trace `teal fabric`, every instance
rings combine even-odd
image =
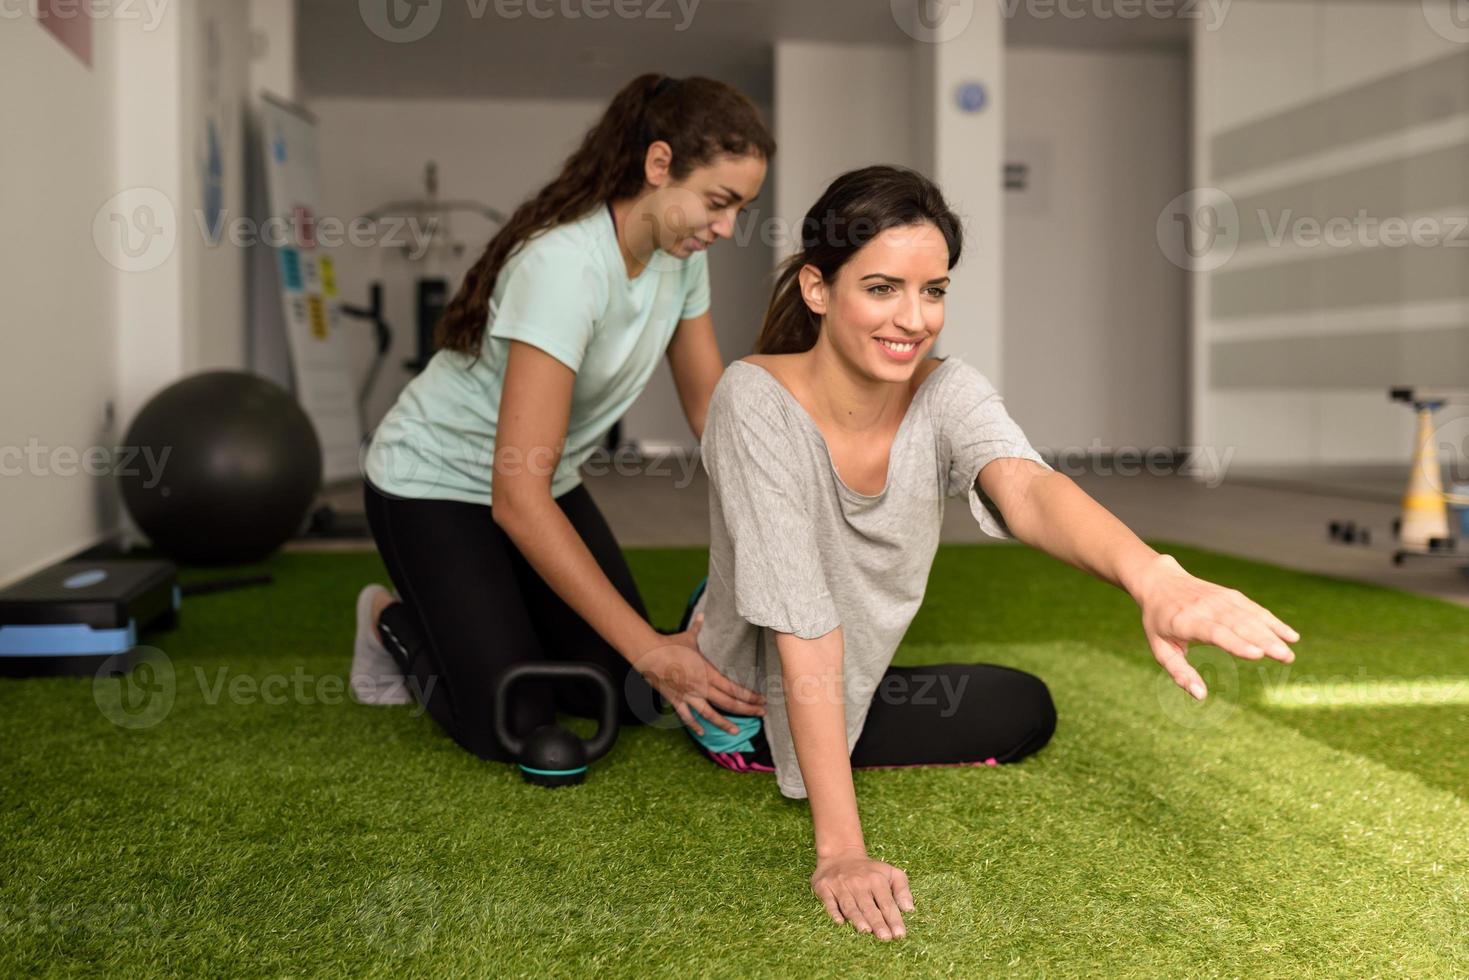
[[[699,583],[690,595],[686,603],[686,607],[677,630],[681,632],[688,628],[691,622],[694,608],[707,585],[708,579],[706,575]]]
[[[710,752],[752,752],[754,748],[752,739],[760,731],[762,720],[759,716],[743,716],[720,712],[728,719],[736,725],[739,730],[737,734],[731,734],[705,720],[699,721],[705,732],[702,736],[689,729],[689,734]]]
[[[530,343],[576,371],[566,442],[551,479],[551,496],[558,497],[581,483],[580,468],[600,445],[606,433],[641,393],[667,349],[679,322],[707,312],[710,302],[706,251],[681,259],[657,249],[641,274],[629,279],[608,207],[603,203],[578,220],[549,229],[522,245],[501,270],[490,302],[489,327],[478,359],[442,349],[404,390],[375,432],[364,463],[367,477],[379,490],[399,496],[491,504],[493,453],[505,367],[512,340]],[[534,456],[507,465],[536,466]]]

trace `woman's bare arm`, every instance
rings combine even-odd
[[[665,640],[623,599],[551,495],[551,481],[562,453],[569,420],[575,372],[547,353],[518,341],[512,341],[504,380],[495,444],[492,511],[496,523],[510,536],[541,576],[576,612],[630,662]]]
[[[905,935],[901,912],[914,908],[906,875],[899,869],[868,857],[860,824],[846,735],[844,686],[842,676],[843,630],[839,627],[821,637],[807,640],[790,634],[776,634],[785,701],[798,761],[811,809],[818,864],[810,884],[835,922],[849,921],[860,931],[873,933],[885,940]]]
[[[696,439],[701,439],[713,390],[722,375],[724,367],[718,346],[711,314],[707,313],[679,322],[667,350],[667,357],[684,413]]]
[[[1027,458],[995,458],[981,469],[976,484],[999,507],[1015,538],[1128,592],[1139,606],[1146,638],[1154,657],[1179,686],[1201,701],[1208,693],[1202,677],[1186,658],[1190,643],[1211,644],[1244,659],[1270,658],[1290,664],[1296,656],[1288,644],[1300,640],[1300,634],[1270,611],[1238,591],[1192,576],[1170,555],[1158,553],[1065,474],[1049,471]]]
[[[819,638],[808,640],[789,634],[776,634],[789,722],[802,775],[809,797],[818,858],[865,848],[858,813],[847,742],[842,673],[843,631],[840,627]]]
[[[644,675],[674,707],[680,718],[697,729],[694,713],[732,734],[739,729],[710,706],[715,705],[736,713],[762,714],[762,696],[725,678],[696,650],[675,638],[660,635],[618,592],[551,494],[551,480],[562,453],[568,425],[575,372],[549,354],[523,342],[511,341],[497,426],[493,482],[493,517],[538,574],[573,610]]]

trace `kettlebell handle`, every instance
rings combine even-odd
[[[594,682],[602,693],[602,709],[596,734],[584,743],[588,761],[596,760],[610,750],[617,736],[619,699],[611,678],[602,667],[588,662],[530,661],[513,665],[502,673],[495,694],[495,727],[497,736],[504,747],[518,759],[524,751],[524,739],[513,735],[509,730],[507,711],[510,691],[519,680],[526,678],[564,679],[579,679]]]

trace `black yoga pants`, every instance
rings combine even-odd
[[[606,670],[620,696],[619,723],[637,725],[656,711],[655,692],[632,666],[549,587],[493,519],[491,506],[453,501],[404,498],[388,495],[366,482],[365,501],[370,529],[401,601],[383,610],[379,624],[385,645],[426,701],[426,710],[457,743],[480,758],[514,762],[495,734],[494,691],[503,670],[519,662],[538,660],[588,661]],[[517,681],[509,699],[509,729],[518,736],[555,721],[556,711],[589,718],[600,717],[600,691],[584,681],[525,679]],[[580,485],[555,500],[620,594],[646,621],[648,614],[617,542],[587,490]]]
[[[1050,739],[1056,727],[1056,710],[1048,688],[1040,678],[1015,668],[985,663],[951,663],[915,666],[889,666],[873,695],[862,731],[850,755],[853,769],[874,769],[920,766],[995,765],[1017,761],[1041,749]],[[762,723],[747,751],[709,752],[689,731],[689,737],[700,752],[721,766],[736,771],[772,772],[774,765]],[[685,629],[704,585],[702,581],[688,600],[679,629]]]
[[[366,513],[376,544],[401,599],[385,609],[378,621],[385,645],[426,702],[427,712],[461,746],[484,760],[514,761],[495,736],[494,695],[500,673],[513,664],[533,660],[591,661],[606,670],[620,696],[619,723],[645,724],[664,704],[639,673],[548,586],[494,520],[490,506],[452,501],[395,497],[365,484]],[[889,668],[873,699],[851,763],[858,768],[1015,762],[1045,745],[1055,729],[1056,711],[1044,682],[1027,672],[992,664],[943,664]],[[509,701],[511,731],[521,735],[555,720],[556,711],[588,718],[599,717],[598,691],[582,681],[519,680]],[[646,620],[649,616],[616,540],[587,490],[580,485],[555,500],[618,591]],[[750,753],[709,753],[688,733],[700,754],[730,769],[769,771],[772,762],[761,730]],[[683,629],[698,595],[697,589],[685,606]]]

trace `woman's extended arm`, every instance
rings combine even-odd
[[[836,922],[850,921],[859,931],[875,933],[881,940],[903,936],[905,932],[900,911],[911,911],[914,906],[906,875],[894,866],[868,858],[860,824],[847,743],[842,671],[843,632],[840,627],[818,638],[806,640],[789,633],[776,634],[788,716],[799,765],[811,807],[817,862],[810,884]]]
[[[699,729],[691,710],[733,734],[739,729],[712,708],[711,703],[740,714],[763,714],[763,697],[725,678],[694,647],[657,633],[622,597],[552,497],[549,486],[565,443],[575,372],[549,354],[523,342],[511,341],[499,416],[494,457],[493,516],[543,580],[665,696],[686,724]]]
[[[777,634],[783,685],[791,731],[802,776],[809,797],[818,859],[853,850],[866,850],[859,820],[847,743],[842,669],[844,633],[840,627],[819,638],[807,640],[791,634]]]
[[[1159,554],[1086,493],[1071,478],[1022,458],[995,459],[981,469],[977,483],[1000,509],[1014,537],[1128,592],[1141,608],[1145,633],[1155,658],[1180,686],[1200,700],[1207,694],[1203,679],[1185,657],[1190,641],[1215,645],[1247,660],[1266,656],[1288,663],[1295,658],[1286,641],[1299,641],[1299,633],[1238,591],[1205,581],[1186,572],[1172,556]]]
[[[702,439],[710,397],[724,370],[711,315],[706,313],[679,322],[667,350],[667,356],[683,410],[696,439]]]

